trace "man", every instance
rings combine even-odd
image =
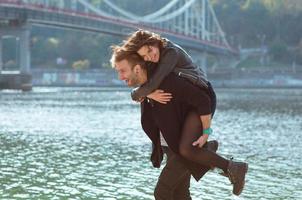
[[[168,93],[172,94],[173,98],[167,104],[163,104],[147,99],[142,102],[142,113],[141,122],[144,130],[151,140],[155,147],[151,155],[151,159],[155,167],[159,167],[162,157],[162,149],[160,145],[160,135],[164,138],[171,152],[177,155],[185,166],[197,181],[212,167],[216,167],[224,171],[225,174],[233,185],[233,194],[240,195],[245,185],[245,176],[248,170],[248,164],[244,162],[236,162],[227,159],[206,148],[196,147],[193,142],[202,137],[208,139],[203,135],[211,133],[203,133],[201,137],[202,129],[202,124],[200,120],[200,116],[211,114],[212,111],[209,106],[211,101],[207,92],[189,82],[173,73],[169,73],[160,84],[158,88]],[[135,53],[127,51],[121,47],[115,47],[111,62],[117,71],[120,79],[125,81],[130,86],[141,86],[152,79],[148,80],[148,75],[147,70],[152,73],[152,67],[146,67],[144,61]],[[156,192],[154,193],[163,196],[164,192]],[[159,183],[162,183],[160,176]]]
[[[176,154],[168,147],[164,138],[160,137],[159,131],[164,133],[172,129],[172,132],[175,133],[175,137],[181,133],[181,128],[187,112],[179,102],[177,96],[173,97],[175,103],[169,103],[165,105],[161,105],[157,103],[147,99],[141,103],[142,114],[141,119],[142,127],[153,143],[153,151],[151,156],[151,160],[154,167],[160,167],[160,164],[163,158],[163,153],[166,153],[167,157],[167,161],[165,166],[162,171],[155,189],[154,195],[157,200],[189,200],[191,199],[189,190],[191,173],[198,180],[211,168],[199,165],[187,160]],[[124,80],[129,87],[132,87],[144,84],[148,78],[148,73],[144,63],[139,56],[133,54],[131,55],[126,55],[116,61],[114,55],[112,59],[112,64],[115,68],[119,76],[119,80]],[[178,82],[184,81],[186,84],[186,81],[182,79],[178,79],[174,75],[170,75],[160,86],[170,88],[176,78]],[[210,141],[202,148],[207,148],[212,151],[216,151],[218,147],[217,141]],[[168,121],[163,121],[163,118],[167,119]],[[199,120],[198,115],[195,119]],[[150,65],[147,69],[151,69]],[[200,125],[200,133],[202,129]],[[191,86],[188,82],[187,84]]]

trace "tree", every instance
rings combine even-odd
[[[288,54],[287,47],[285,42],[280,40],[281,39],[276,39],[272,44],[270,47],[269,52],[271,56],[272,56],[274,60],[279,61],[286,61],[287,55]]]
[[[297,50],[296,61],[300,64],[302,65],[302,37],[301,37]]]
[[[73,63],[72,66],[73,69],[78,70],[88,69],[90,66],[90,61],[86,59],[84,60],[79,60]]]
[[[5,66],[10,68],[14,67],[18,67],[17,64],[17,58],[19,49],[19,45],[15,37],[11,37],[13,38],[9,38],[3,39],[3,47],[0,48],[3,48],[3,62],[5,65]]]

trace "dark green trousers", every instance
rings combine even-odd
[[[154,194],[156,200],[191,200],[190,191],[189,192],[191,175],[189,171],[180,160],[178,156],[171,151],[168,147],[163,147],[163,152],[167,155],[167,159],[166,164],[161,173],[158,179],[158,181],[155,189]]]

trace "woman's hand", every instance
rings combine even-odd
[[[134,102],[141,103],[146,99],[143,97],[141,98],[140,98]]]
[[[172,94],[170,93],[166,93],[162,90],[155,90],[154,92],[150,93],[147,97],[156,101],[163,104],[167,104],[167,102],[169,102],[172,98]]]
[[[199,137],[199,139],[192,143],[194,144],[191,145],[195,146],[198,146],[200,149],[207,141],[209,136],[207,134],[203,134],[203,135]]]

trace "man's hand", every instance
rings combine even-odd
[[[167,102],[169,102],[172,98],[172,94],[170,93],[166,93],[162,90],[155,90],[154,92],[150,93],[147,97],[156,101],[163,104],[167,104]]]
[[[207,134],[203,134],[203,135],[199,137],[199,139],[192,143],[194,144],[191,145],[195,146],[198,146],[200,149],[207,141],[209,136]]]

